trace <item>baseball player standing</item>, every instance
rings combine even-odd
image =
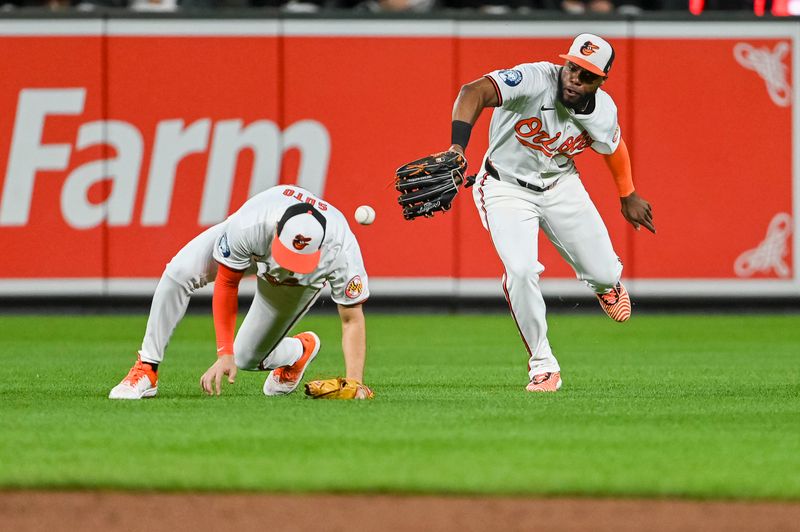
[[[269,371],[263,389],[265,395],[287,394],[295,390],[308,366],[320,350],[320,339],[311,331],[291,337],[284,337],[315,302],[324,286],[329,283],[342,323],[342,345],[346,370],[346,379],[332,379],[336,388],[328,397],[349,398],[371,398],[372,392],[362,384],[366,352],[366,332],[362,304],[369,296],[368,281],[359,246],[342,213],[312,193],[296,186],[278,186],[255,195],[225,221],[206,230],[183,247],[167,266],[155,291],[144,338],[136,363],[125,378],[109,394],[110,399],[139,399],[157,394],[158,370],[173,331],[184,315],[193,291],[215,281],[212,303],[217,346],[217,360],[202,376],[200,383],[206,394],[220,394],[223,375],[233,384],[237,369]],[[257,273],[257,292],[234,340],[239,281],[247,271]]]
[[[629,154],[618,125],[616,104],[602,88],[614,60],[614,50],[607,41],[594,34],[581,34],[575,38],[562,66],[547,62],[521,64],[511,69],[495,71],[462,87],[453,109],[452,144],[448,151],[455,151],[463,156],[473,125],[484,108],[495,108],[491,121],[489,145],[473,193],[481,218],[504,265],[503,288],[512,314],[529,355],[529,392],[556,392],[561,386],[560,368],[548,342],[544,303],[538,279],[544,268],[538,261],[538,234],[540,227],[576,273],[596,294],[602,308],[613,319],[620,322],[630,319],[631,309],[629,295],[620,281],[622,265],[613,248],[606,227],[580,180],[573,158],[589,147],[604,155],[619,192],[622,214],[637,230],[642,226],[655,234],[651,206],[634,191]]]

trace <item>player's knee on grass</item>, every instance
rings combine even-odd
[[[260,366],[263,356],[261,356],[252,349],[248,349],[235,345],[234,346],[234,360],[238,369],[249,371],[258,371],[262,369]]]

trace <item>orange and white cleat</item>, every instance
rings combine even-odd
[[[560,376],[560,372],[548,372],[535,375],[525,389],[530,392],[556,392],[561,388],[562,382]]]
[[[135,400],[144,398],[153,397],[157,394],[157,384],[158,378],[157,373],[150,364],[141,361],[140,354],[136,362],[127,375],[121,382],[110,391],[109,395],[109,399],[120,399]]]
[[[307,331],[294,336],[294,337],[300,340],[303,345],[303,354],[293,365],[276,368],[270,372],[265,381],[263,388],[263,393],[268,396],[288,394],[294,391],[298,386],[307,368],[319,352],[321,346],[321,342],[318,336],[314,332]]]
[[[618,322],[626,322],[631,316],[631,302],[628,292],[622,284],[618,282],[616,286],[606,293],[602,294],[596,294],[602,308],[609,317]]]

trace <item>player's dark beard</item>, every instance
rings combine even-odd
[[[563,85],[561,76],[563,67],[559,71],[557,89],[557,98],[565,107],[572,108],[577,114],[591,114],[595,107],[595,94],[593,93],[584,95],[580,100],[573,104],[565,101],[563,97]]]

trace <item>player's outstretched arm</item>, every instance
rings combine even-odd
[[[366,352],[366,332],[365,321],[361,304],[349,306],[339,304],[338,309],[342,324],[342,343],[346,372],[346,378],[339,377],[308,382],[305,386],[305,394],[316,399],[372,399],[374,394],[370,388],[363,384],[363,376]]]
[[[498,105],[499,98],[492,82],[484,77],[463,86],[454,104],[452,116],[451,145],[445,152],[439,152],[414,160],[399,167],[395,173],[395,188],[400,194],[398,201],[403,210],[403,215],[406,220],[413,220],[419,217],[432,217],[436,212],[449,210],[459,188],[463,183],[467,187],[474,183],[474,176],[466,177],[467,164],[465,153],[473,125],[484,108]]]
[[[496,107],[500,103],[494,84],[488,79],[484,77],[462,86],[458,96],[455,101],[452,114],[453,126],[453,133],[452,144],[449,150],[456,151],[463,155],[468,141],[471,129],[485,107]]]
[[[652,208],[650,204],[636,193],[633,185],[631,165],[629,153],[625,141],[621,138],[617,150],[612,154],[604,156],[606,162],[617,186],[620,197],[622,215],[638,231],[642,225],[654,234],[656,232],[653,221]]]
[[[230,385],[234,383],[237,370],[233,354],[233,345],[236,317],[238,306],[238,286],[245,272],[232,269],[219,263],[217,276],[215,282],[212,303],[215,330],[217,341],[217,360],[203,375],[200,380],[201,387],[207,395],[221,395],[222,377],[227,374]]]
[[[339,304],[338,310],[342,324],[342,345],[347,379],[354,379],[359,382],[363,382],[366,353],[366,324],[361,304],[347,306]]]

